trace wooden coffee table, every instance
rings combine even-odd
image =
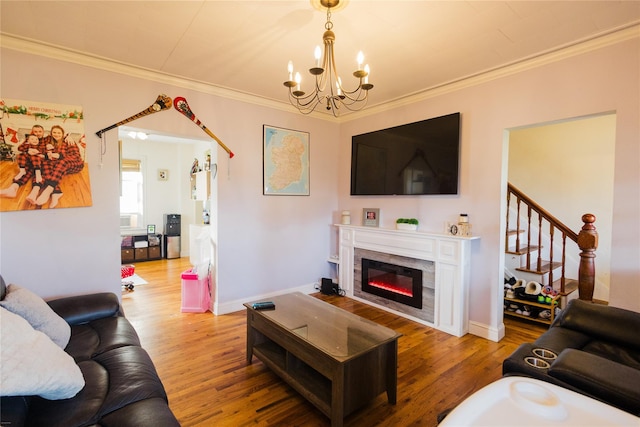
[[[250,365],[254,355],[321,411],[330,418],[332,426],[342,426],[344,417],[363,406],[381,393],[386,391],[389,404],[395,404],[397,396],[397,341],[401,334],[303,293],[298,292],[270,298],[275,304],[275,310],[254,310],[251,303],[244,304],[247,309],[247,360]]]

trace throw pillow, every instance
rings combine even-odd
[[[24,318],[0,307],[0,323],[1,327],[0,340],[0,395],[5,396],[24,396],[37,395],[50,400],[66,399],[74,396],[83,388],[85,383],[82,373],[72,357],[56,345],[43,333],[35,330]]]
[[[29,322],[33,328],[44,333],[55,343],[64,350],[70,339],[71,333],[71,329],[68,323],[54,312],[42,298],[25,288],[20,287],[14,284],[10,284],[7,289],[7,293],[4,300],[0,301],[0,305],[11,312],[21,316]]]

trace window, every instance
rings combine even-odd
[[[139,228],[144,224],[143,215],[143,175],[140,160],[126,159],[122,159],[121,164],[121,185],[120,208],[120,227],[124,229]]]

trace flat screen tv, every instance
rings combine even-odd
[[[351,195],[453,195],[458,193],[460,137],[460,112],[359,135],[352,136],[351,181]]]

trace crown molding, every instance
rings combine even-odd
[[[511,63],[469,75],[398,98],[368,107],[358,112],[351,112],[337,118],[322,112],[312,112],[307,116],[334,122],[347,122],[401,107],[515,74],[568,58],[640,37],[640,21],[626,26],[581,40]],[[132,65],[93,55],[45,43],[0,32],[0,47],[68,62],[178,87],[268,108],[298,114],[297,110],[288,103],[229,88]]]
[[[178,76],[146,68],[120,62],[110,59],[34,40],[0,32],[0,47],[17,51],[67,62],[137,78],[178,87],[264,107],[289,112],[298,112],[295,108],[288,103],[263,97],[229,88]],[[326,114],[318,113],[309,114],[318,118],[325,119]]]
[[[640,22],[635,22],[630,25],[593,36],[587,39],[579,40],[515,62],[466,76],[389,101],[371,106],[359,112],[352,113],[342,118],[342,122],[350,121],[371,115],[392,110],[396,108],[416,103],[421,101],[482,84],[498,79],[589,52],[634,39],[640,39]]]

